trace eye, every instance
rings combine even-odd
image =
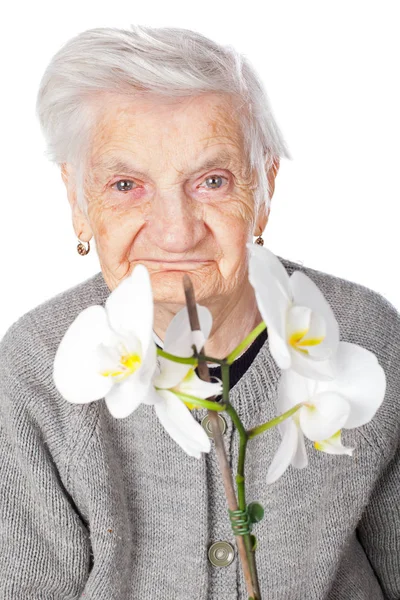
[[[111,187],[113,188],[117,185],[117,190],[123,192],[131,191],[133,189],[132,185],[136,185],[133,181],[129,180],[118,180],[118,181],[114,183]],[[125,184],[123,185],[118,185],[120,184]]]
[[[218,183],[224,179],[227,181],[229,180],[225,177],[218,175],[213,175],[211,176],[210,176],[205,179],[205,183],[209,183],[211,184],[210,188],[207,184],[207,189],[218,189],[222,187],[222,183]],[[203,184],[199,186],[199,187],[203,187]]]

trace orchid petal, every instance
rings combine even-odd
[[[193,356],[192,344],[196,341],[196,335],[191,330],[187,308],[185,305],[172,319],[166,331],[163,349],[167,352],[174,355],[187,358]],[[154,381],[154,385],[159,388],[168,389],[173,387],[179,383],[186,375],[192,366],[189,364],[184,364],[169,360],[164,357],[160,357],[160,367],[161,371]],[[208,308],[200,305],[196,304],[202,334],[206,340],[211,332],[212,324],[212,315]]]
[[[288,308],[292,305],[289,284],[289,277],[284,267],[277,257],[267,250],[253,245],[248,268],[249,274],[248,279],[255,291],[255,295],[258,307],[263,318],[268,328],[275,330],[279,337],[285,339],[286,335],[286,315]]]
[[[254,285],[265,280],[265,276],[267,271],[278,283],[281,289],[281,293],[290,304],[292,300],[292,295],[290,283],[290,278],[284,266],[276,255],[267,248],[254,244],[249,243],[245,245],[250,250],[249,273],[251,270],[251,277],[255,280]]]
[[[266,323],[268,331],[268,341],[270,352],[275,361],[280,368],[281,369],[290,369],[292,361],[292,356],[284,337],[280,336]]]
[[[150,276],[146,267],[142,264],[137,264],[134,268],[131,274],[126,277],[119,284],[111,293],[108,297],[105,303],[105,307],[111,328],[118,333],[132,332],[138,337],[142,344],[142,351],[145,356],[149,344],[153,339],[153,314],[154,310],[153,299]]]
[[[314,312],[309,307],[294,305],[288,310],[287,319],[287,339],[290,346],[294,349],[313,358],[322,359],[330,358],[331,354],[331,349],[326,347],[322,343],[326,335],[326,326],[323,317]]]
[[[53,381],[60,394],[68,401],[74,403],[88,403],[102,398],[114,386],[111,378],[101,375],[99,354],[97,349],[100,344],[112,336],[112,332],[109,327],[105,309],[99,305],[92,305],[83,310],[70,325],[60,343],[56,352],[53,367]]]
[[[350,429],[364,425],[372,419],[384,400],[386,388],[386,378],[385,373],[374,354],[361,346],[347,342],[340,342],[338,348],[335,359],[337,375],[333,381],[318,381],[318,391],[334,391],[345,397],[351,407],[351,411],[344,428]]]
[[[188,372],[184,379],[179,384],[173,388],[175,392],[180,392],[200,398],[205,399],[222,394],[222,382],[208,382],[198,377],[193,368],[188,371]]]
[[[300,271],[294,271],[290,277],[290,286],[293,296],[293,303],[296,305],[306,306],[319,315],[324,319],[326,327],[326,334],[325,338],[321,344],[321,348],[325,348],[330,349],[332,357],[335,354],[339,343],[339,326],[333,311],[329,303],[323,295],[321,291],[311,278]]]
[[[309,329],[310,325],[311,315],[312,312],[310,308],[303,306],[293,305],[288,308],[286,319],[286,335],[288,340],[292,345],[303,337]]]
[[[291,368],[303,376],[306,377],[323,381],[328,381],[333,380],[337,372],[336,368],[336,364],[333,358],[322,360],[311,358],[296,350],[290,349],[291,361]]]
[[[189,357],[193,355],[192,343],[192,334],[186,305],[173,317],[166,331],[164,343],[164,350],[172,354],[177,354],[183,351],[182,356]],[[205,339],[208,339],[212,328],[212,315],[210,311],[207,307],[196,304],[197,311],[199,319],[200,327]]]
[[[291,369],[289,369],[282,372],[281,376],[278,383],[277,405],[278,415],[282,414],[297,404],[300,403],[308,402],[312,396],[315,386],[315,381],[304,377]]]
[[[154,387],[154,386],[153,382],[149,387],[148,392],[142,399],[142,403],[145,404],[154,406],[156,404],[160,402],[160,397],[157,391]]]
[[[292,459],[291,464],[294,467],[298,469],[302,469],[308,466],[308,458],[306,450],[304,436],[301,430],[298,428],[298,444],[296,452]]]
[[[284,437],[291,420],[296,424],[298,433],[298,442],[297,449],[292,459],[291,464],[294,467],[298,469],[304,469],[308,464],[307,450],[306,452],[304,435],[299,427],[298,420],[298,412],[291,417],[277,424],[277,428],[280,433],[282,438]]]
[[[279,284],[268,271],[263,276],[263,280],[259,280],[259,275],[255,276],[250,274],[249,280],[254,288],[257,304],[262,317],[268,327],[274,330],[281,338],[286,339],[286,317],[287,311],[291,305],[290,302],[283,293]]]
[[[133,334],[116,334],[110,329],[110,336],[98,346],[98,351],[100,372],[104,375],[108,372],[116,372],[124,369],[124,362],[130,358],[135,357],[137,363],[142,364],[142,346],[140,340]]]
[[[154,376],[157,370],[157,346],[153,339],[151,340],[147,348],[146,354],[142,358],[142,364],[140,368],[137,373],[139,378],[142,383],[145,383],[151,380]]]
[[[271,463],[267,472],[266,479],[266,483],[269,484],[273,483],[281,477],[291,463],[297,451],[299,435],[298,429],[292,418],[288,418],[284,435]]]
[[[160,356],[158,358],[160,365],[160,371],[155,376],[153,380],[154,386],[161,389],[169,389],[175,387],[181,380],[185,378],[192,366],[193,365],[178,363]],[[181,353],[179,356],[183,356]]]
[[[105,399],[106,404],[109,411],[113,417],[118,419],[127,417],[140,405],[143,400],[149,393],[152,387],[151,382],[141,382],[137,372],[136,372],[119,383],[116,383],[110,391],[106,394]]]
[[[299,421],[301,429],[305,436],[312,441],[317,441],[324,440],[328,438],[345,425],[350,413],[351,408],[346,398],[337,393],[331,392],[323,392],[315,395],[311,400],[311,406],[304,406],[299,409]]]
[[[339,455],[346,454],[352,456],[355,447],[346,447],[342,445],[341,440],[341,431],[339,430],[332,436],[326,440],[314,443],[315,449],[325,452],[325,453]]]
[[[190,411],[180,399],[173,393],[167,390],[159,390],[158,393],[162,400],[154,405],[156,413],[161,423],[168,433],[177,444],[181,446],[186,453],[196,458],[201,458],[201,452],[209,452],[211,448],[211,444],[210,439],[201,425],[194,418]]]
[[[277,405],[278,415],[281,415],[297,404],[308,401],[312,396],[314,392],[316,381],[303,377],[294,371],[290,369],[283,372],[278,383],[278,394]],[[277,427],[282,437],[284,437],[289,422],[292,421],[298,426],[298,443],[296,452],[292,459],[291,464],[298,469],[305,468],[308,464],[308,459],[306,451],[303,432],[299,429],[299,408],[292,416],[279,423]]]
[[[324,318],[313,310],[311,313],[309,328],[307,332],[299,342],[298,345],[298,349],[302,348],[306,350],[311,358],[320,359],[327,359],[332,357],[333,353],[332,349],[324,344],[326,337],[326,324]]]

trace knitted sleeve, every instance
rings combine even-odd
[[[0,344],[0,599],[5,600],[63,600],[79,598],[88,576],[90,557],[89,533],[68,492],[66,467],[70,447],[74,442],[71,425],[72,419],[66,411],[71,409],[55,402],[51,384],[51,365],[46,356],[45,349],[24,317],[9,328]]]
[[[386,600],[400,600],[400,314],[390,305],[386,303],[382,308],[386,322],[391,325],[386,328],[390,333],[378,354],[379,359],[385,371],[387,383],[385,398],[377,414],[370,425],[370,429],[375,428],[376,440],[380,440],[380,455],[382,459],[382,470],[376,482],[357,529],[358,538],[364,549],[379,581]]]
[[[358,537],[365,551],[383,590],[386,600],[400,600],[400,443],[397,452],[376,484],[358,527]]]

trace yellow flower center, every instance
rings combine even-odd
[[[183,401],[186,406],[191,410],[195,408],[197,407],[193,404],[187,401]]]
[[[118,381],[122,381],[136,371],[140,366],[142,362],[141,356],[137,354],[128,354],[120,356],[120,364],[122,368],[121,370],[105,371],[101,372],[102,375],[107,377],[111,375],[113,377]]]
[[[184,378],[181,381],[176,387],[180,386],[183,383],[188,381],[191,377],[196,367],[192,365],[188,371]],[[188,401],[182,400],[187,407],[191,410],[195,408],[197,408],[197,406],[193,404]],[[171,388],[171,391],[174,391],[175,388]]]
[[[320,442],[316,441],[314,443],[314,448],[321,451],[325,451],[326,443],[332,442],[333,443],[340,441],[341,433],[341,429],[340,429],[328,439]]]
[[[307,349],[302,346],[314,346],[321,343],[325,337],[315,338],[311,338],[303,339],[309,329],[305,329],[296,332],[291,335],[288,340],[289,345],[295,349],[305,354],[309,353]]]

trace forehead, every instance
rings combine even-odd
[[[137,98],[129,98],[108,94],[102,98],[91,146],[92,163],[94,167],[98,157],[119,148],[125,152],[130,150],[136,153],[143,149],[147,154],[164,152],[171,157],[175,151],[188,156],[197,154],[210,146],[224,146],[233,156],[241,157],[243,149],[243,141],[240,117],[237,112],[235,99],[226,94],[208,93],[191,97],[181,98],[168,98],[148,95]]]

